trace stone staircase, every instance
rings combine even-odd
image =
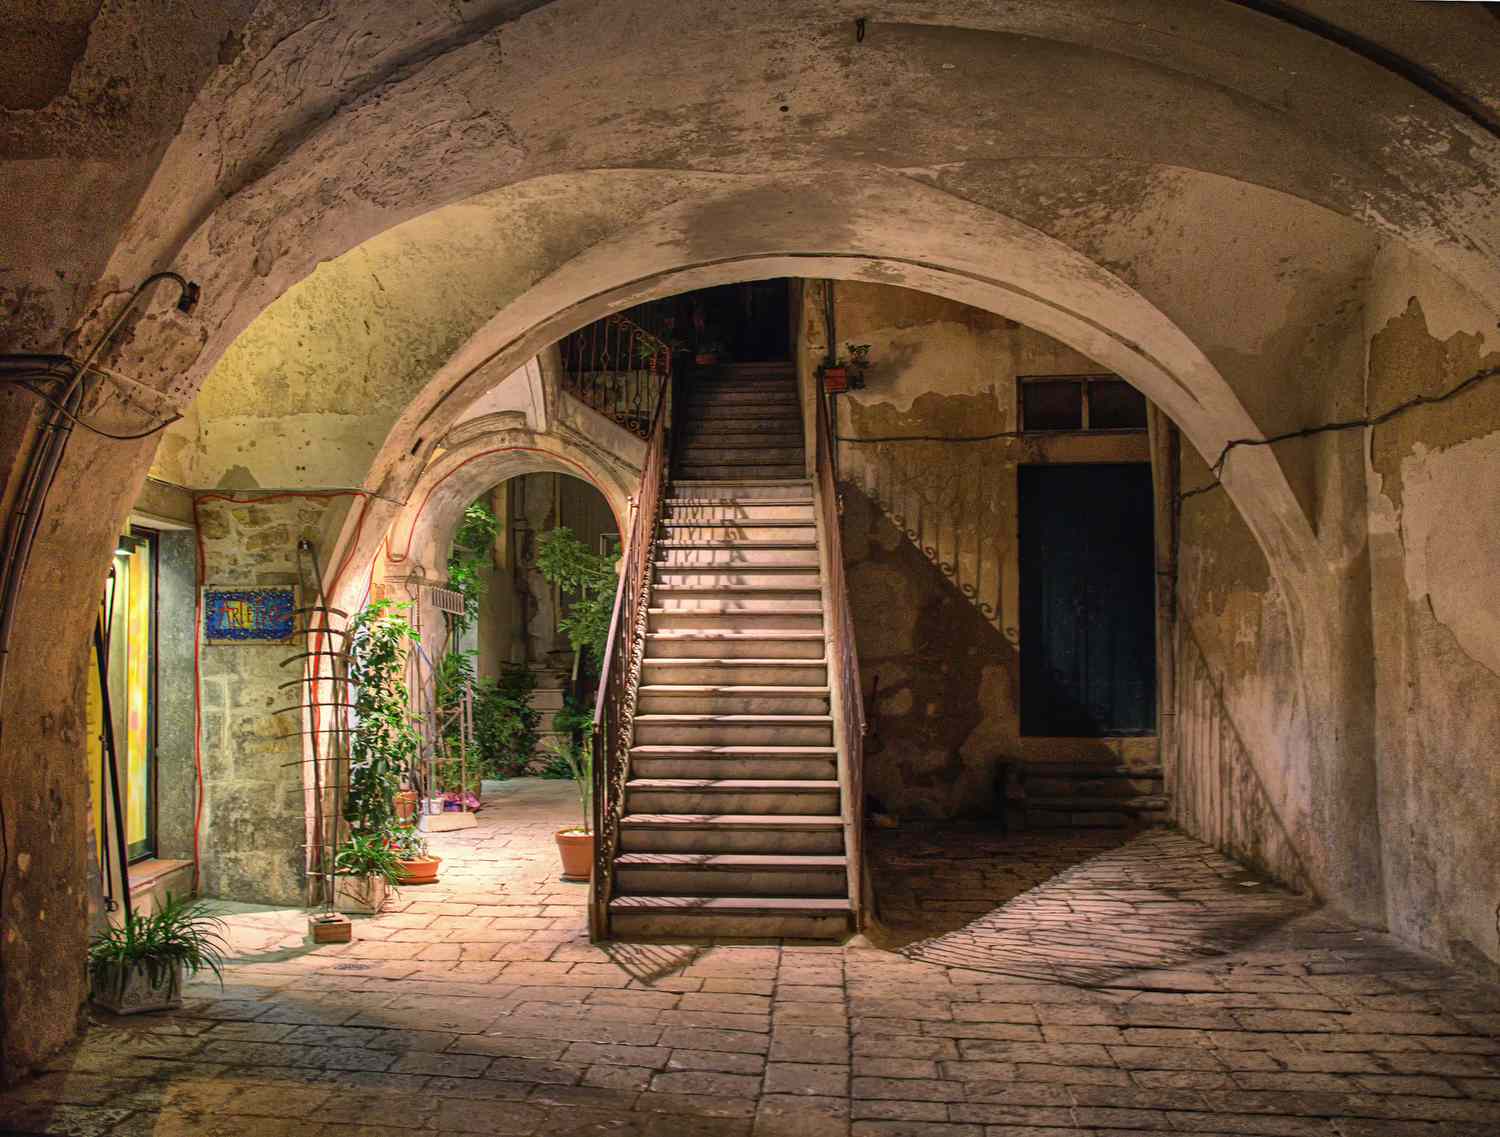
[[[666,491],[649,607],[649,620],[610,917],[614,934],[622,936],[730,936],[832,939],[847,934],[851,914],[837,753],[834,743],[817,530],[794,373],[790,364],[726,366],[687,383],[677,426],[676,474]]]
[[[1133,767],[1111,760],[1036,763],[1021,767],[1017,773],[1026,829],[1140,828],[1166,823],[1168,806],[1161,767],[1155,764]]]

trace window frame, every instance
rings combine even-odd
[[[1015,413],[1020,433],[1047,436],[1075,434],[1109,435],[1114,434],[1140,434],[1147,430],[1147,426],[1094,428],[1091,424],[1091,389],[1099,383],[1124,383],[1137,393],[1149,407],[1149,401],[1122,377],[1114,373],[1101,372],[1095,373],[1043,374],[1016,375]],[[1081,386],[1080,425],[1076,427],[1054,428],[1032,428],[1025,422],[1025,407],[1024,388],[1029,385],[1037,385],[1045,383],[1075,383]]]

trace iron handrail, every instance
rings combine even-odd
[[[613,314],[576,331],[559,342],[563,387],[573,396],[642,438],[649,438],[654,405],[665,384],[670,380],[673,352],[667,340],[624,314]]]
[[[656,398],[642,474],[622,563],[595,703],[592,748],[592,813],[595,863],[591,879],[589,917],[591,938],[598,940],[609,936],[609,904],[613,894],[613,872],[629,770],[629,756],[644,650],[655,546],[663,491],[667,473],[667,391],[670,385],[663,376]]]
[[[834,438],[826,395],[816,392],[817,425],[815,454],[820,530],[826,553],[827,589],[826,606],[831,616],[830,669],[836,679],[837,703],[833,710],[839,722],[844,758],[840,779],[844,803],[845,849],[849,870],[849,892],[856,932],[865,928],[867,915],[872,909],[871,883],[865,860],[863,836],[864,822],[863,752],[866,721],[853,619],[851,614],[840,527],[842,505],[834,469]]]

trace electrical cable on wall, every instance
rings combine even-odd
[[[1213,482],[1178,493],[1175,498],[1180,501],[1220,488],[1220,478],[1229,455],[1239,447],[1273,445],[1290,440],[1346,430],[1377,427],[1415,408],[1443,403],[1484,382],[1500,376],[1500,366],[1480,370],[1439,395],[1416,395],[1374,416],[1357,419],[1336,421],[1260,438],[1242,438],[1228,441],[1210,467]],[[1009,430],[977,435],[910,435],[858,437],[835,435],[837,441],[860,445],[899,443],[970,443],[1037,438],[1036,432]],[[1092,436],[1126,433],[1126,431],[1049,431],[1048,435],[1084,434]]]
[[[1223,469],[1231,452],[1237,448],[1247,446],[1269,446],[1285,441],[1327,433],[1366,428],[1373,429],[1417,407],[1440,404],[1483,382],[1500,376],[1500,366],[1480,370],[1448,390],[1437,395],[1417,395],[1398,404],[1379,414],[1365,418],[1332,422],[1257,439],[1245,438],[1232,440],[1227,443],[1210,467],[1212,482],[1180,492],[1177,496],[1178,502],[1220,488]]]
[[[169,270],[153,274],[138,284],[109,325],[79,363],[65,356],[0,357],[0,373],[13,375],[30,390],[30,378],[68,381],[61,398],[44,397],[51,412],[32,438],[21,466],[20,488],[6,522],[3,553],[0,557],[0,701],[5,693],[10,639],[21,582],[26,571],[43,512],[62,461],[74,423],[109,438],[108,434],[77,417],[87,394],[87,377],[93,363],[149,289],[159,282],[170,280],[180,287],[176,308],[185,315],[195,309],[200,297],[200,286]],[[0,925],[4,922],[10,858],[10,846],[4,794],[0,792]],[[0,746],[6,721],[0,714]],[[4,937],[0,935],[0,955],[4,947]]]

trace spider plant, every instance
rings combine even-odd
[[[222,938],[223,921],[210,913],[206,906],[168,894],[160,909],[150,916],[129,912],[121,926],[108,928],[94,936],[89,948],[89,973],[96,989],[104,989],[114,977],[134,966],[143,968],[153,989],[170,981],[179,967],[192,976],[207,968],[223,983],[222,968],[226,946]]]
[[[390,885],[399,884],[401,855],[392,845],[388,836],[373,834],[353,834],[335,853],[334,866],[337,873],[352,876],[378,878]]]

